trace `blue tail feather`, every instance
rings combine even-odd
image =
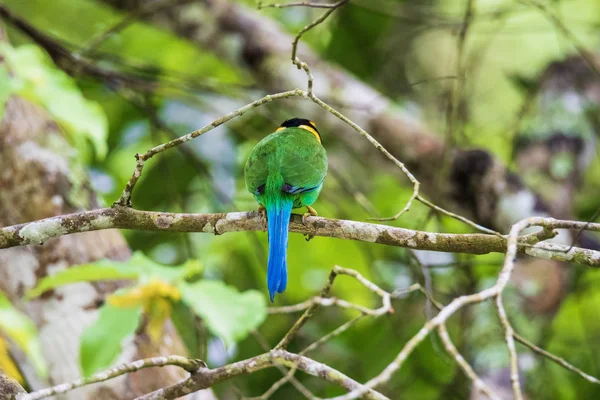
[[[293,199],[282,199],[279,203],[266,205],[266,209],[268,222],[269,248],[269,252],[267,276],[267,283],[271,302],[273,302],[276,293],[281,293],[286,290],[287,280],[287,264],[286,257],[288,238],[288,229],[293,203]]]

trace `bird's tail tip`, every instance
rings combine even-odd
[[[281,279],[278,287],[273,287],[269,286],[269,294],[271,303],[275,302],[274,301],[275,295],[278,293],[282,293],[285,291],[287,284],[287,277],[286,277],[282,279]]]
[[[267,272],[267,280],[270,299],[273,303],[276,293],[284,292],[287,285],[287,269],[286,254],[288,238],[288,230],[289,222],[292,206],[292,201],[290,200],[276,206],[266,205],[267,212],[269,237],[269,256]]]

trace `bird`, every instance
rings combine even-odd
[[[311,207],[320,194],[328,168],[327,153],[322,144],[321,136],[314,122],[303,118],[292,118],[285,121],[272,133],[263,138],[250,152],[244,170],[246,187],[259,204],[259,211],[266,216],[269,247],[267,274],[267,285],[271,302],[274,302],[275,294],[285,292],[287,284],[287,254],[288,232],[292,209],[306,207],[307,212],[303,214],[303,221],[310,215],[318,215],[316,210]]]

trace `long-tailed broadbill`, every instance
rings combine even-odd
[[[316,211],[311,206],[320,194],[328,167],[326,151],[321,142],[321,136],[313,122],[303,118],[292,118],[282,123],[276,131],[263,138],[252,150],[245,165],[245,180],[247,188],[254,196],[259,204],[259,209],[266,213],[269,245],[269,251],[267,273],[267,284],[271,301],[273,301],[276,293],[282,293],[287,287],[287,250],[289,222],[293,208],[307,207],[308,214],[317,215]]]

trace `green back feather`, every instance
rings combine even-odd
[[[306,188],[316,187],[322,183],[327,173],[327,157],[325,149],[313,134],[301,128],[292,127],[270,134],[257,144],[248,158],[245,168],[246,185],[249,191],[254,194],[258,201],[262,204],[268,197],[285,195],[281,190],[281,185],[286,184],[297,187]],[[266,185],[263,195],[257,195],[257,191],[262,185]]]

